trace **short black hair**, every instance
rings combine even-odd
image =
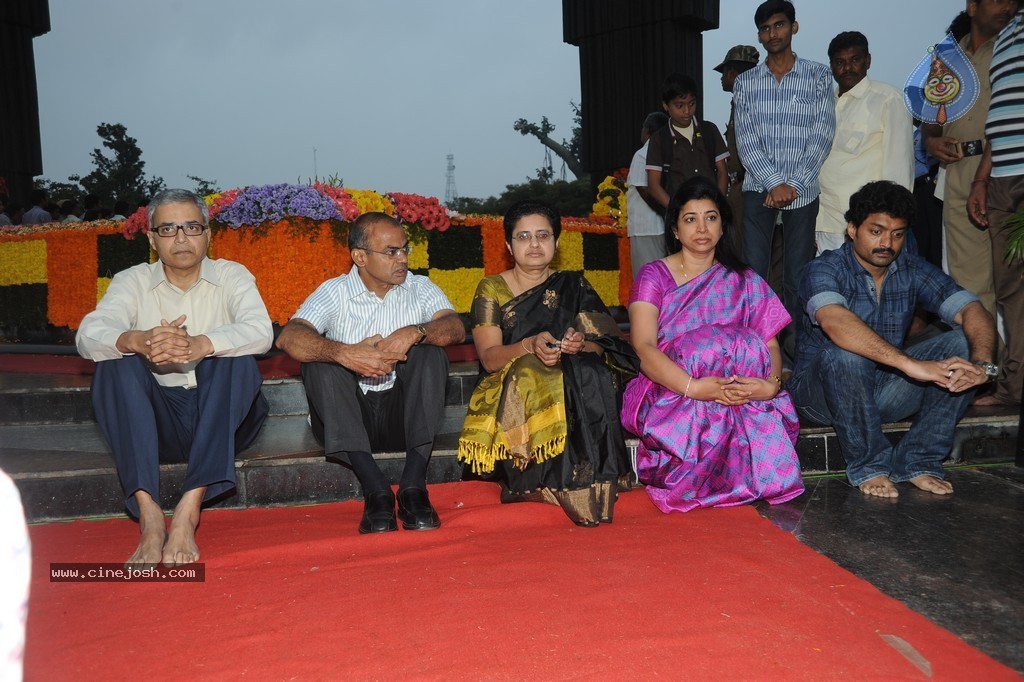
[[[694,98],[699,99],[699,90],[696,81],[691,77],[685,74],[679,73],[672,73],[664,79],[662,87],[662,101],[666,104],[677,98],[692,95]]]
[[[514,231],[518,223],[522,218],[532,215],[539,215],[545,218],[550,226],[555,240],[559,238],[561,230],[561,217],[559,211],[554,207],[544,202],[535,200],[523,200],[512,205],[505,213],[503,219],[503,225],[506,243],[511,244]]]
[[[965,10],[956,15],[947,28],[946,33],[952,34],[954,39],[958,42],[971,32],[972,20],[970,16]]]
[[[790,22],[796,22],[795,6],[788,0],[765,0],[755,11],[754,20],[755,26],[759,28],[774,15],[779,13],[784,14]]]
[[[41,188],[32,189],[31,196],[31,201],[33,206],[44,204],[48,198],[48,190]]]
[[[881,180],[865,184],[850,197],[850,205],[844,216],[845,220],[856,227],[860,226],[870,215],[877,213],[883,213],[893,218],[905,220],[908,228],[913,226],[916,215],[916,202],[912,193],[904,187],[894,182],[886,180]]]
[[[847,31],[838,34],[833,38],[828,47],[827,54],[830,61],[834,58],[837,53],[847,49],[859,47],[863,48],[864,52],[868,55],[869,51],[868,40],[863,34],[857,31]]]
[[[669,119],[667,115],[664,111],[656,111],[650,113],[645,119],[642,125],[642,129],[646,131],[650,135],[663,127],[667,124]]]
[[[728,202],[715,183],[703,176],[698,175],[687,180],[677,189],[669,203],[666,211],[664,229],[666,247],[669,253],[675,253],[681,249],[681,244],[673,233],[684,205],[690,201],[704,199],[711,200],[718,209],[722,225],[722,235],[715,248],[715,258],[727,269],[733,272],[740,272],[748,268],[736,252],[732,234],[734,228],[732,211]]]
[[[91,193],[86,195],[83,199],[82,204],[85,209],[90,209],[97,208],[100,203],[100,198],[96,195]]]
[[[349,250],[358,249],[368,249],[368,243],[367,230],[375,224],[380,223],[387,223],[392,224],[401,228],[402,226],[399,221],[383,212],[368,212],[359,216],[352,224],[349,229],[347,242]]]

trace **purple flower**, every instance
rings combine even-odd
[[[302,217],[314,220],[344,219],[331,199],[311,186],[280,184],[247,187],[239,193],[235,201],[221,210],[217,216],[217,220],[236,229],[244,225],[255,226],[265,222],[275,223],[289,217]]]

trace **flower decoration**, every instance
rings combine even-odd
[[[125,239],[133,239],[136,233],[148,234],[149,228],[148,208],[144,206],[140,207],[123,222],[122,233]]]
[[[205,199],[208,206],[210,220],[216,220],[222,209],[235,201],[241,189],[234,189],[209,195]]]
[[[346,190],[340,186],[317,181],[313,185],[314,188],[331,199],[334,203],[343,220],[350,222],[358,218],[361,213],[359,207]]]
[[[395,208],[393,203],[385,197],[378,193],[370,190],[346,189],[346,191],[359,208],[360,215],[369,212],[381,212],[393,217],[395,213]]]
[[[440,203],[436,197],[426,197],[419,195],[393,192],[386,195],[395,204],[395,217],[402,222],[414,228],[444,232],[451,226],[451,221],[447,211]]]
[[[311,186],[282,183],[247,187],[239,192],[235,200],[221,209],[217,214],[216,221],[237,230],[244,225],[259,226],[265,223],[276,223],[288,218],[305,218],[313,221],[342,220],[342,216],[332,199]]]
[[[619,171],[615,174],[607,177],[599,184],[597,198],[593,207],[593,216],[599,220],[608,218],[620,227],[625,227],[627,223],[626,196],[627,186]]]

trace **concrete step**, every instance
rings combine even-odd
[[[90,398],[91,376],[46,374],[8,373],[0,375],[0,425],[89,423],[95,421]],[[301,377],[264,379],[263,391],[270,405],[270,415],[275,416],[300,415],[309,414]],[[448,380],[446,404],[450,406],[466,405],[476,383],[479,368],[476,362],[452,363]]]
[[[111,455],[92,416],[89,394],[89,376],[5,374],[0,375],[0,466],[14,478],[21,491],[29,521],[37,521],[123,514],[122,495]],[[253,446],[236,458],[237,492],[215,503],[230,508],[329,502],[358,497],[357,481],[347,467],[325,460],[307,425],[308,409],[300,379],[267,379],[263,385],[273,413]],[[972,408],[959,425],[950,463],[1013,462],[1020,417],[1018,408]],[[459,480],[464,472],[456,457],[457,440],[478,371],[476,362],[453,363],[448,382],[445,412],[429,470],[429,483]],[[805,426],[796,446],[805,475],[843,473],[845,463],[831,428]],[[169,464],[161,467],[163,499],[171,507],[179,495],[185,465]],[[404,453],[376,454],[386,474],[394,481],[400,476]],[[910,426],[905,422],[884,425],[889,438],[896,443]],[[632,454],[635,450],[636,439],[626,440]]]

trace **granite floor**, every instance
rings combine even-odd
[[[947,472],[955,492],[950,496],[937,496],[902,484],[899,497],[891,500],[865,496],[839,476],[807,478],[807,491],[794,501],[774,507],[760,505],[759,510],[767,518],[808,545],[997,660],[1024,674],[1024,468],[1007,465],[953,467]]]

